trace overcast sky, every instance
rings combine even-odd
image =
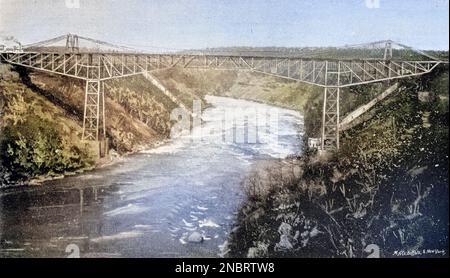
[[[84,36],[147,50],[187,49],[224,46],[336,46],[390,39],[421,49],[449,49],[449,0],[274,0],[81,0],[0,0],[0,35],[13,35],[25,44],[42,40],[68,33],[74,33]],[[75,4],[79,1],[79,7]]]

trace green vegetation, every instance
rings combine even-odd
[[[137,76],[124,79],[113,80],[107,84],[108,96],[114,101],[121,105],[128,113],[154,130],[163,136],[169,136],[171,127],[170,118],[170,112],[177,106],[175,104],[142,76]]]
[[[19,82],[19,75],[8,67],[3,66],[0,78],[0,88],[3,105],[0,138],[0,148],[1,166],[0,174],[1,181],[0,186],[9,183],[28,179],[42,175],[56,175],[89,167],[93,165],[93,158],[88,154],[92,152],[89,146],[80,142],[79,137],[81,129],[75,121],[67,117],[64,110],[55,106],[45,98],[37,94],[25,85]]]
[[[34,177],[41,175],[49,175],[67,172],[83,168],[91,164],[87,150],[64,141],[63,137],[60,133],[61,126],[55,122],[28,115],[21,123],[14,125],[9,125],[4,128],[2,135],[1,149],[0,154],[4,162],[5,167],[15,173],[13,177],[14,179]]]
[[[248,197],[238,216],[238,225],[232,234],[230,244],[230,256],[271,257],[367,257],[377,249],[382,257],[397,257],[396,250],[421,252],[425,249],[448,250],[448,69],[442,69],[424,78],[402,81],[401,86],[402,90],[371,110],[365,121],[344,133],[342,137],[342,150],[330,157],[318,157],[313,154],[258,168],[245,184]],[[308,115],[319,110],[320,97],[309,99],[305,117],[307,133],[314,134],[321,117]],[[350,101],[342,104],[349,107],[351,102],[357,104],[370,96],[371,92],[360,95],[349,96]],[[429,91],[440,97],[420,102],[417,94],[422,91]],[[418,254],[426,257],[442,255],[436,254]],[[346,94],[354,94],[358,91],[347,91]],[[371,91],[381,89],[372,86]]]

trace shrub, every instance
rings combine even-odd
[[[0,148],[3,164],[7,169],[13,173],[14,179],[21,179],[38,176],[43,174],[62,173],[68,170],[73,170],[85,166],[87,156],[86,152],[75,146],[67,147],[60,134],[60,126],[56,123],[36,117],[29,116],[21,123],[14,125],[8,125],[3,129]]]

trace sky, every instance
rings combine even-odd
[[[293,47],[316,46],[341,46],[390,39],[420,49],[449,49],[449,0],[271,0],[84,0],[0,0],[0,36],[12,35],[25,44],[47,39],[70,33],[149,51],[177,50],[227,46],[278,46]]]

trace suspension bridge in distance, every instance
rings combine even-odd
[[[83,123],[83,140],[99,140],[106,137],[105,122],[105,82],[112,79],[128,77],[176,67],[195,69],[235,70],[255,72],[322,87],[324,91],[323,98],[321,149],[327,151],[339,149],[340,105],[341,89],[353,86],[397,80],[427,74],[434,70],[439,64],[448,63],[419,50],[389,40],[325,50],[306,51],[298,55],[288,55],[284,53],[248,52],[220,53],[206,52],[202,53],[185,51],[181,52],[152,54],[137,51],[130,48],[71,34],[24,46],[23,51],[0,51],[0,61],[36,70],[84,80],[86,84]],[[79,47],[82,41],[97,47]],[[54,46],[62,42],[64,46]]]

